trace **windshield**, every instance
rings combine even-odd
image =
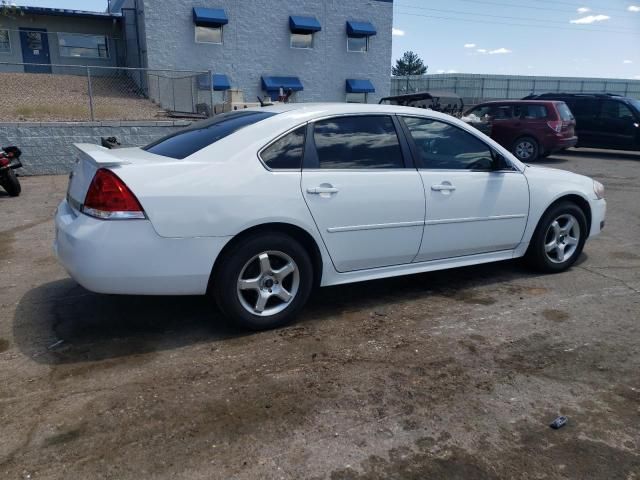
[[[569,121],[574,120],[574,117],[569,107],[564,103],[560,103],[556,105],[561,118],[564,121]]]
[[[242,110],[217,115],[212,118],[198,122],[187,128],[162,138],[142,148],[151,153],[176,159],[183,159],[198,151],[247,126],[258,122],[274,115],[276,113],[262,111]]]

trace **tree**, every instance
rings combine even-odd
[[[392,67],[392,75],[395,76],[424,75],[428,71],[428,66],[425,66],[421,58],[415,53],[411,51],[406,51],[402,57],[396,60],[396,65]]]
[[[24,15],[24,13],[19,6],[16,6],[12,1],[10,4],[8,0],[0,0],[0,17],[15,17],[19,15]]]

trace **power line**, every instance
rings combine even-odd
[[[443,13],[451,13],[455,14],[479,16],[485,17],[510,19],[539,22],[560,24],[563,25],[567,25],[567,21],[550,20],[538,18],[515,16],[510,16],[465,12],[452,10],[438,9],[423,7],[412,6],[401,4],[400,6],[404,8],[412,8],[412,9],[432,11]],[[625,31],[630,32],[636,32],[640,30],[634,29],[613,29],[606,27],[602,31],[610,31],[621,32]],[[593,26],[599,29],[603,27],[597,26]]]
[[[542,9],[538,6],[522,5],[510,3],[499,2],[487,0],[456,0],[463,2],[504,7],[512,7],[528,9],[532,9],[538,11]],[[546,7],[543,9],[546,11],[552,11],[566,13],[571,13],[575,14],[578,13],[574,10],[562,9],[557,9]],[[612,9],[608,8],[607,11],[616,11],[628,13],[626,10],[618,9]],[[396,3],[395,5],[402,7],[403,6],[412,6],[414,5]],[[557,3],[555,2],[551,0],[551,3]]]
[[[603,30],[589,29],[577,27],[548,26],[544,25],[537,25],[501,22],[488,20],[482,20],[481,24],[494,24],[508,26],[515,26],[527,28],[546,29],[559,30],[557,29],[584,32],[596,33],[619,34],[629,35],[629,32],[616,30]],[[449,21],[468,22],[476,24],[481,23],[476,19],[467,19],[432,15],[418,14],[414,12],[396,12],[395,14],[444,20]]]

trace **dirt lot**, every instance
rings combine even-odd
[[[0,73],[0,83],[2,87],[0,98],[0,118],[4,121],[75,121],[90,120],[90,113],[87,78],[79,71],[77,75],[53,75],[26,73]],[[96,120],[136,120],[161,119],[166,116],[157,105],[142,97],[136,84],[128,77],[113,74],[106,76],[95,76],[92,80],[94,115]]]
[[[51,254],[54,209],[66,186],[66,177],[23,178],[23,197],[0,197],[0,477],[4,479],[422,479],[640,479],[640,154],[576,152],[550,158],[541,163],[592,175],[606,185],[610,210],[604,234],[588,243],[577,267],[553,277],[534,274],[511,262],[319,290],[298,324],[280,330],[256,334],[241,334],[222,327],[208,302],[200,298],[128,298],[90,294],[70,280]],[[569,425],[556,431],[547,426],[559,413],[569,416]]]

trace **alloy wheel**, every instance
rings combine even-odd
[[[521,159],[525,160],[530,158],[534,155],[535,147],[530,141],[520,141],[516,146],[516,155]]]
[[[245,310],[253,315],[268,317],[281,312],[289,306],[298,292],[300,284],[300,273],[296,262],[286,253],[279,251],[265,251],[251,258],[243,267],[237,281],[237,294],[239,302]]]
[[[576,252],[580,239],[581,232],[578,220],[572,214],[562,214],[555,219],[550,225],[545,236],[544,247],[547,258],[554,263],[563,263],[570,259]]]

